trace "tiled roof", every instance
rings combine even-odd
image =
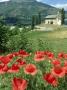
[[[53,19],[57,18],[57,15],[49,15],[44,18],[46,19]]]

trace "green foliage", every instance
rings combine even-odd
[[[61,18],[62,24],[64,24],[65,14],[64,8],[62,8],[61,11]]]
[[[26,32],[27,32],[29,31],[25,30],[25,28],[22,30],[20,31],[17,27],[14,29],[9,31],[9,40],[7,42],[6,46],[10,52],[15,51],[17,51],[21,49],[24,49],[29,52],[32,50],[29,50],[30,46],[30,42],[29,44],[28,40],[26,36]]]
[[[38,39],[38,50],[43,50],[48,51],[46,50],[51,51],[52,51],[52,47],[48,41],[47,40],[43,41],[42,39]]]
[[[8,29],[9,31],[8,27],[4,25],[4,24],[0,22],[0,50],[6,51],[5,50],[7,49],[6,44],[7,40],[8,42]]]
[[[35,26],[35,16],[32,16],[32,18],[31,29],[33,30]]]
[[[38,24],[41,24],[41,13],[39,11],[38,16],[38,20],[39,18],[38,22],[39,20]]]

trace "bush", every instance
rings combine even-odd
[[[8,29],[9,31],[8,27],[7,27],[1,23],[0,24],[0,50],[5,51],[7,50],[6,43],[8,40]]]
[[[29,45],[30,47],[30,45],[26,36],[26,34],[27,30],[26,33],[23,29],[21,32],[18,28],[16,31],[16,33],[15,30],[11,32],[9,33],[11,33],[9,37],[9,39],[6,45],[6,46],[8,49],[8,50],[12,52],[13,51],[18,51],[20,49],[25,49],[25,50],[30,52]],[[15,33],[13,33],[14,31]],[[18,32],[18,33],[17,34],[17,32]]]

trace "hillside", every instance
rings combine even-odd
[[[33,15],[37,15],[39,11],[40,12],[42,13],[42,17],[43,16],[50,14],[56,14],[57,10],[57,9],[46,4],[40,3],[42,2],[38,2],[35,0],[11,0],[7,2],[1,2],[0,5],[0,15],[3,15],[5,18],[7,23],[12,23],[10,22],[15,23],[18,21],[20,21],[17,23],[22,23],[26,24],[27,23],[31,23],[31,16]]]

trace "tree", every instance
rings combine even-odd
[[[38,19],[38,24],[41,24],[41,12],[38,13],[38,18],[39,20]]]
[[[39,23],[39,19],[37,14],[35,17],[35,24],[38,25]]]
[[[33,30],[35,26],[35,16],[32,16],[32,18],[31,29]]]
[[[64,8],[62,8],[61,11],[61,23],[64,24],[65,14]]]
[[[6,26],[1,22],[0,23],[0,49],[1,51],[5,51],[7,48],[6,47],[6,43],[8,40],[8,27]]]

